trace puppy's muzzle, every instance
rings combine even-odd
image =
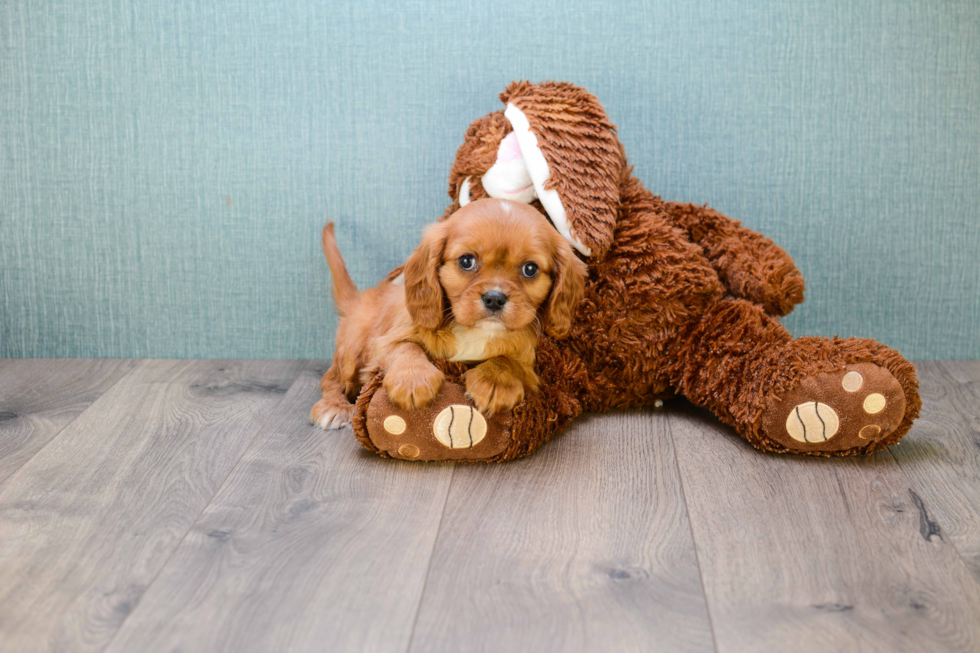
[[[503,309],[508,301],[507,295],[500,291],[494,290],[487,292],[482,295],[482,302],[486,309],[492,312],[497,312]]]

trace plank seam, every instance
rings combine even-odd
[[[441,535],[441,530],[455,477],[456,464],[454,462],[451,475],[443,505],[429,557],[425,576],[420,593],[415,615],[413,619],[412,626],[407,646],[405,650],[408,653],[412,650],[417,623],[420,615],[422,605],[425,599],[427,586],[431,570],[435,552]]]
[[[693,528],[693,522],[690,512],[689,502],[682,472],[679,465],[676,442],[673,434],[672,421],[672,416],[667,413],[666,427],[674,459],[674,464],[684,503],[684,507],[688,522],[688,527],[695,556],[707,617],[712,636],[712,643],[715,651],[720,652],[712,616],[709,598],[706,590],[703,570],[698,549],[698,543]]]

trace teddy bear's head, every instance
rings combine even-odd
[[[453,201],[446,215],[476,199],[491,197],[533,204],[546,214],[559,232],[584,256],[591,260],[601,260],[610,247],[620,198],[620,186],[628,177],[625,157],[615,129],[598,100],[585,89],[563,82],[546,82],[537,84],[521,81],[511,83],[499,97],[507,108],[482,117],[471,124],[457,153],[449,178],[449,194]]]

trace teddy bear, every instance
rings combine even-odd
[[[614,127],[595,95],[568,82],[512,82],[499,97],[504,107],[471,123],[449,173],[450,204],[443,219],[471,201],[487,197],[525,202],[542,213],[588,266],[586,289],[567,338],[543,334],[534,361],[541,387],[506,414],[482,415],[466,396],[463,379],[467,366],[457,362],[435,361],[447,377],[439,396],[423,409],[403,410],[389,400],[382,386],[383,369],[365,384],[357,398],[353,429],[361,445],[382,456],[406,460],[502,462],[531,454],[582,412],[651,406],[678,395],[708,410],[759,450],[823,456],[866,455],[897,442],[908,432],[921,407],[915,368],[895,350],[868,338],[793,337],[778,321],[803,300],[804,280],[788,254],[769,239],[704,205],[668,202],[650,192],[633,175]],[[405,283],[399,268],[387,277],[392,283]]]

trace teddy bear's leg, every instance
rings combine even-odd
[[[897,442],[907,433],[921,406],[914,366],[894,350],[873,340],[806,337],[795,339],[759,306],[743,300],[726,299],[713,306],[699,321],[678,338],[672,351],[671,379],[678,391],[695,403],[709,409],[724,422],[731,425],[754,446],[765,450],[822,455],[846,455],[869,453]]]
[[[366,448],[385,457],[422,461],[475,461],[498,462],[525,456],[535,451],[582,411],[578,398],[587,379],[583,366],[577,357],[544,338],[539,345],[536,365],[540,380],[539,391],[529,393],[513,410],[486,417],[477,410],[465,393],[464,364],[443,361],[433,362],[447,376],[441,391],[427,408],[416,410],[401,409],[388,398],[382,386],[382,376],[378,375],[362,389],[356,404],[356,412],[352,421],[356,437]]]

